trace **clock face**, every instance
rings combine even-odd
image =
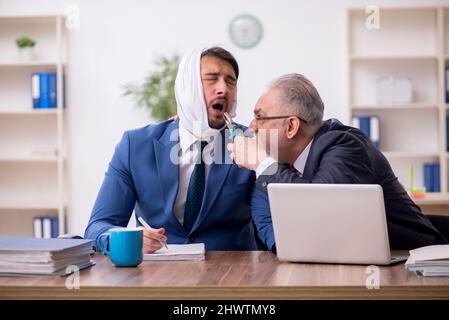
[[[229,31],[230,37],[233,43],[238,46],[242,48],[251,48],[258,44],[261,39],[262,35],[262,26],[259,20],[255,17],[251,15],[240,15],[232,20],[229,26]]]

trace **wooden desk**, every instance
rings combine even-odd
[[[143,262],[138,268],[115,268],[106,256],[98,255],[94,257],[97,265],[80,272],[80,289],[66,289],[65,284],[67,278],[55,277],[0,277],[0,299],[182,299],[231,299],[235,300],[256,299],[410,299],[449,299],[449,278],[418,278],[415,274],[405,270],[403,264],[387,267],[380,267],[380,289],[367,289],[365,285],[367,277],[366,266],[282,263],[270,252],[207,252],[207,261],[197,262]]]

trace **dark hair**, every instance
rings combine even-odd
[[[236,60],[232,54],[226,50],[220,47],[212,47],[202,52],[201,57],[202,58],[206,56],[212,56],[218,58],[227,62],[233,67],[236,77],[238,80],[239,72],[239,68]]]

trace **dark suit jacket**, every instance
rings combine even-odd
[[[314,138],[302,177],[288,169],[288,165],[279,165],[276,173],[272,175],[261,175],[256,181],[257,190],[253,196],[253,217],[258,230],[259,237],[270,249],[274,248],[274,238],[268,201],[266,187],[270,183],[312,183],[347,184],[380,184],[383,189],[390,245],[391,249],[411,249],[422,246],[437,244],[446,244],[447,240],[438,232],[416,204],[411,200],[393,172],[387,160],[383,155],[360,130],[344,125],[334,118],[324,122]]]

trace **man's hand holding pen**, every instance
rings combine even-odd
[[[153,229],[142,217],[138,217],[138,221],[143,225],[143,249],[144,253],[152,253],[157,250],[161,249],[163,247],[168,248],[166,242],[168,238],[164,235],[165,231],[165,228]]]
[[[165,231],[165,228],[162,228],[150,230],[149,230],[145,228],[143,230],[143,252],[146,253],[152,253],[162,248],[164,246],[161,244],[167,241],[167,237],[164,235]]]

